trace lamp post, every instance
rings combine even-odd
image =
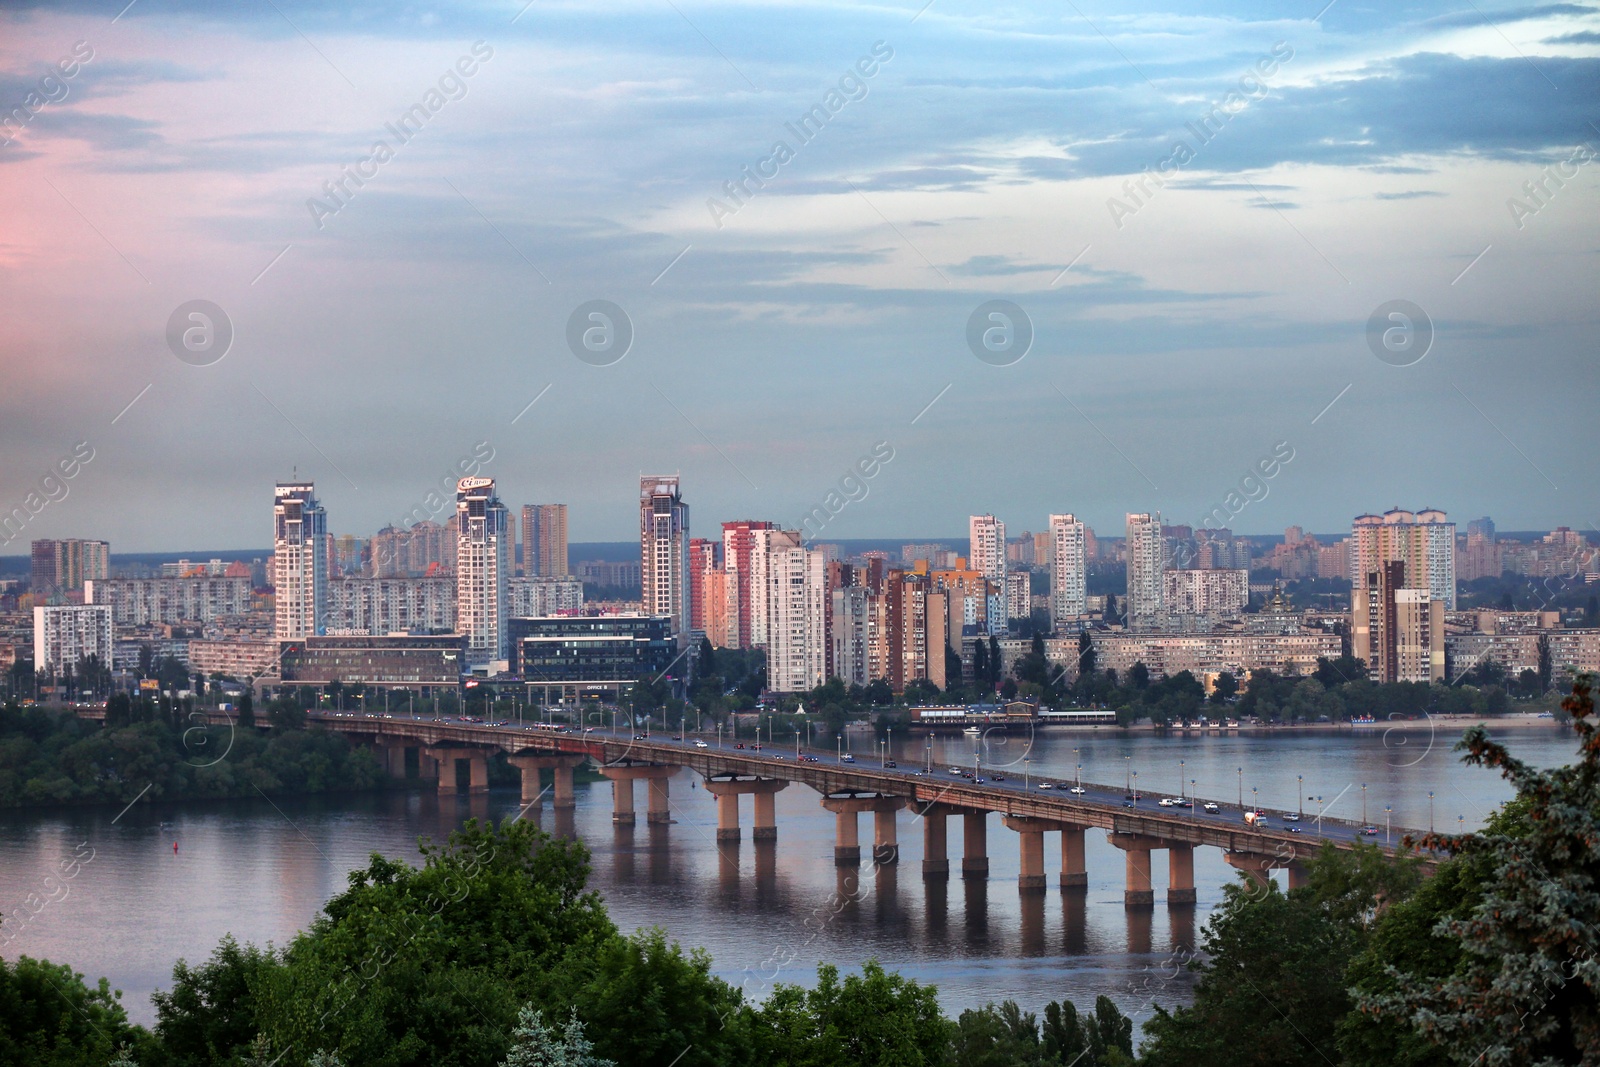
[[[1239,807],[1243,809],[1242,794],[1242,766],[1237,769],[1238,777],[1239,799]]]
[[[716,727],[717,731],[717,746],[720,751],[723,747],[722,742],[722,734],[723,724],[719,722]]]
[[[1297,811],[1301,815],[1303,815],[1303,775],[1297,774],[1297,792],[1299,796]]]
[[[1180,787],[1180,801],[1187,799],[1183,789],[1185,785],[1184,778],[1186,761],[1183,759],[1179,759],[1180,773],[1179,783]]]
[[[1319,837],[1322,831],[1325,797],[1320,795],[1316,797],[1318,804],[1317,826]]]
[[[1197,792],[1195,779],[1190,778],[1190,801],[1191,823],[1197,818],[1195,801],[1197,800]]]
[[[1125,792],[1132,793],[1131,776],[1131,756],[1125,756]]]
[[[1429,800],[1429,832],[1431,835],[1434,831],[1434,799],[1435,795],[1433,791],[1429,791],[1427,795]]]
[[[1368,820],[1367,811],[1367,784],[1362,782],[1362,824],[1365,826]]]
[[[840,734],[836,735],[837,755],[838,761],[842,763],[842,759],[843,751],[842,746],[843,736],[841,732]]]
[[[930,732],[925,738],[926,760],[926,769],[929,774],[933,773],[932,745],[932,736]]]
[[[1132,784],[1133,802],[1136,808],[1140,795],[1138,789],[1137,782],[1138,772],[1132,772]]]
[[[1025,757],[1023,761],[1024,763],[1024,785],[1025,791],[1029,788],[1030,780],[1030,769],[1031,759]]]
[[[1081,763],[1075,765],[1075,787],[1081,788]]]
[[[1258,787],[1252,787],[1252,811],[1257,810],[1258,806],[1257,796],[1258,796]]]
[[[1392,805],[1385,805],[1385,834],[1386,844],[1390,843],[1391,839],[1390,834],[1390,819],[1392,812]]]

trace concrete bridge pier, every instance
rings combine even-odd
[[[1008,815],[1003,817],[1004,825],[1019,834],[1020,859],[1019,890],[1023,892],[1041,891],[1046,888],[1047,880],[1044,871],[1044,836],[1046,832],[1059,828],[1059,824],[1036,818]]]
[[[962,875],[964,879],[986,880],[989,873],[989,859],[987,855],[987,811],[964,811],[963,816],[964,845],[962,864]]]
[[[647,823],[663,824],[670,822],[668,780],[677,768],[660,765],[631,765],[627,766],[602,766],[601,773],[612,781],[614,801],[613,823],[617,825],[632,825],[636,822],[634,806],[634,782],[639,779],[648,781],[647,806]]]
[[[418,755],[419,779],[439,779],[439,761],[432,756],[426,748],[418,747]]]
[[[438,762],[438,792],[440,796],[459,794],[456,776],[456,765],[458,761],[464,759],[469,761],[469,794],[479,794],[488,792],[487,763],[487,753],[476,749],[448,747],[433,747],[425,750],[427,756]]]
[[[947,818],[950,809],[940,804],[929,804],[922,812],[924,839],[922,870],[924,880],[948,880],[950,870],[947,852]]]
[[[897,865],[899,858],[896,817],[899,810],[906,802],[901,798],[882,798],[874,808],[874,836],[873,859],[875,864],[879,866]]]
[[[1086,868],[1084,838],[1085,827],[1063,824],[1061,829],[1062,837],[1062,856],[1061,889],[1066,890],[1086,890],[1088,882]]]
[[[1169,870],[1169,886],[1167,894],[1167,903],[1169,908],[1193,905],[1198,901],[1194,881],[1194,846],[1189,844],[1173,842],[1168,844]]]
[[[1139,911],[1153,909],[1154,897],[1151,875],[1151,851],[1167,846],[1161,840],[1140,835],[1112,833],[1108,835],[1109,843],[1124,850],[1126,862],[1125,909]]]
[[[716,798],[718,822],[716,840],[720,842],[738,842],[741,838],[738,809],[738,796],[747,793],[753,795],[754,811],[753,839],[757,841],[774,841],[776,837],[775,807],[774,794],[788,785],[787,781],[775,779],[723,779],[711,778],[705,780],[704,785],[708,793]]]
[[[1224,852],[1224,859],[1231,866],[1246,873],[1257,888],[1263,887],[1270,879],[1270,872],[1275,869],[1286,869],[1289,890],[1301,888],[1308,884],[1308,873],[1303,865],[1291,857],[1280,857],[1257,853],[1235,852]]]
[[[553,769],[554,776],[554,790],[556,794],[556,806],[561,808],[562,793],[560,787],[564,775],[566,784],[565,797],[568,807],[572,807],[572,773],[575,766],[581,762],[581,757],[521,754],[508,757],[508,763],[521,771],[521,796],[524,807],[536,811],[542,806],[543,794],[540,771],[545,768]]]
[[[860,866],[860,852],[858,814],[872,811],[875,823],[873,857],[875,863],[881,865],[898,863],[898,849],[894,814],[905,804],[904,798],[880,796],[824,796],[821,804],[836,815],[836,836],[835,859],[836,867]]]

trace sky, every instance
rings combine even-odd
[[[819,538],[961,537],[970,513],[996,513],[1013,535],[1069,511],[1114,537],[1131,511],[1196,525],[1219,508],[1239,533],[1346,529],[1355,514],[1428,506],[1513,529],[1596,526],[1595,340],[1600,298],[1600,4],[1309,3],[806,3],[670,0],[446,4],[100,1],[0,8],[0,512],[26,518],[5,554],[34,537],[102,537],[118,552],[267,546],[274,480],[313,478],[334,532],[364,535],[433,503],[463,464],[496,480],[505,503],[567,502],[573,541],[636,537],[639,474],[680,473],[694,534],[714,536],[722,520],[764,518],[795,526],[817,504],[830,514]]]

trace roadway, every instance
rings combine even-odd
[[[1392,849],[1407,832],[1420,837],[1420,831],[1395,826],[1386,842],[1384,828],[1364,834],[1360,823],[1310,814],[1292,822],[1279,811],[1268,812],[1266,825],[1247,825],[1239,804],[1204,798],[1186,798],[1191,806],[1162,806],[1161,800],[1179,798],[1146,792],[1136,798],[1124,787],[1033,774],[1029,771],[956,768],[950,765],[889,766],[877,756],[866,758],[803,745],[799,748],[691,734],[685,737],[604,727],[553,729],[529,723],[484,723],[345,712],[313,716],[331,728],[353,733],[422,731],[442,742],[486,744],[512,751],[543,749],[588,754],[602,764],[657,763],[689,767],[707,776],[758,776],[807,783],[825,794],[874,793],[911,798],[916,804],[945,803],[957,808],[997,811],[1218,846],[1234,851],[1282,853],[1283,847],[1328,842],[1344,848],[1362,840]]]

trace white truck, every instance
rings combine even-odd
[[[1246,811],[1244,814],[1244,820],[1247,825],[1258,828],[1264,828],[1267,824],[1267,818],[1264,812],[1258,811]]]

